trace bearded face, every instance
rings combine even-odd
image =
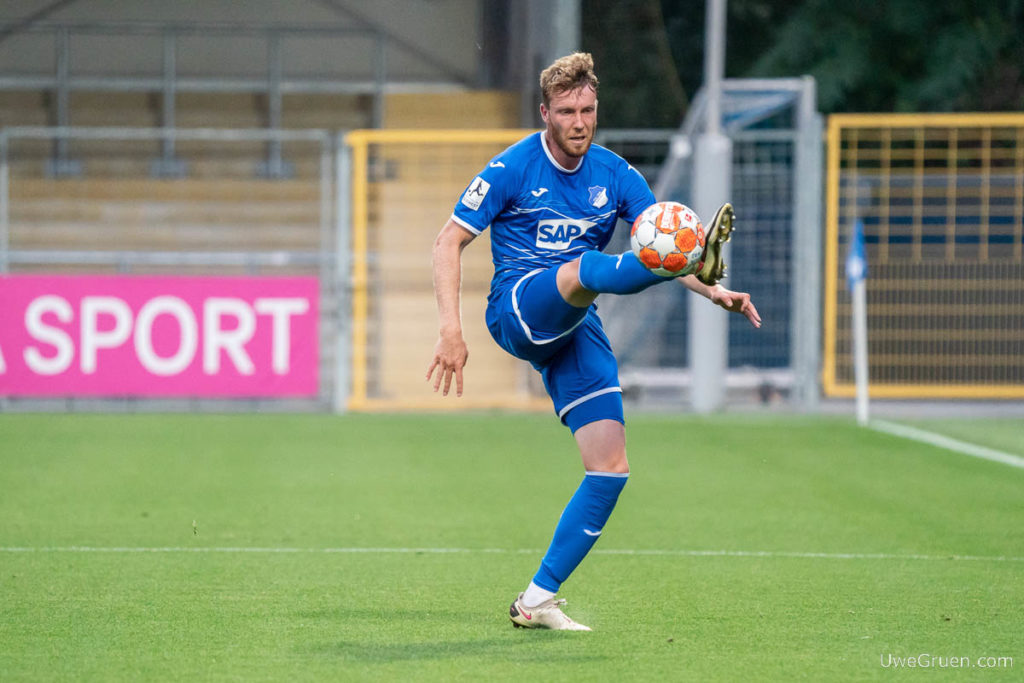
[[[595,90],[589,86],[559,93],[551,98],[548,106],[541,105],[541,114],[546,126],[548,144],[554,158],[564,167],[571,169],[576,167],[591,145],[596,128],[597,112],[597,99]]]

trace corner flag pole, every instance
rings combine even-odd
[[[846,275],[852,298],[852,322],[854,369],[856,392],[856,413],[858,424],[865,426],[869,421],[868,370],[867,328],[866,309],[866,284],[867,266],[862,219],[855,219],[846,262]]]

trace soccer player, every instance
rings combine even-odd
[[[628,478],[623,410],[616,361],[593,304],[599,293],[631,294],[673,278],[727,310],[744,315],[757,328],[761,322],[748,293],[733,292],[716,283],[723,271],[720,240],[731,230],[731,212],[721,210],[709,226],[703,265],[695,275],[664,279],[645,268],[632,253],[602,254],[620,217],[630,223],[656,199],[642,176],[618,155],[591,143],[596,129],[598,84],[590,54],[577,53],[558,59],[540,74],[544,130],[528,136],[493,158],[468,185],[436,239],[433,251],[433,275],[441,330],[426,377],[447,396],[454,378],[456,395],[461,397],[468,350],[462,333],[460,299],[462,249],[490,226],[494,271],[485,320],[495,341],[511,355],[528,361],[540,372],[559,419],[573,432],[586,474],[558,520],[552,541],[531,583],[512,603],[509,614],[515,626],[567,630],[591,630],[566,616],[555,594],[596,542]]]

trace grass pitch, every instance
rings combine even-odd
[[[582,473],[571,436],[549,416],[207,416],[0,415],[0,680],[439,680],[917,680],[923,675],[959,680],[1018,680],[1024,668],[1024,471],[858,428],[848,420],[781,417],[637,417],[629,423],[631,479],[594,552],[563,588],[568,614],[596,629],[592,634],[513,630],[506,617],[507,605],[534,572],[561,510]],[[1021,456],[1024,421],[926,423],[964,441],[983,431],[990,444]]]

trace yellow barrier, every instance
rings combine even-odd
[[[430,266],[432,241],[449,217],[462,190],[495,154],[533,131],[525,130],[361,130],[348,133],[343,142],[351,148],[352,178],[353,337],[349,410],[466,410],[509,409],[552,410],[530,366],[505,354],[491,339],[484,323],[484,307],[492,271],[488,232],[475,239],[463,254],[463,327],[471,355],[465,373],[465,395],[460,399],[435,395],[424,377],[438,333]]]
[[[1024,399],[1024,114],[904,114],[896,115],[832,115],[828,122],[827,157],[823,388],[830,397],[854,395],[849,300],[842,263],[853,221],[862,220],[866,234],[868,265],[868,337],[871,396],[876,397],[915,398]]]

